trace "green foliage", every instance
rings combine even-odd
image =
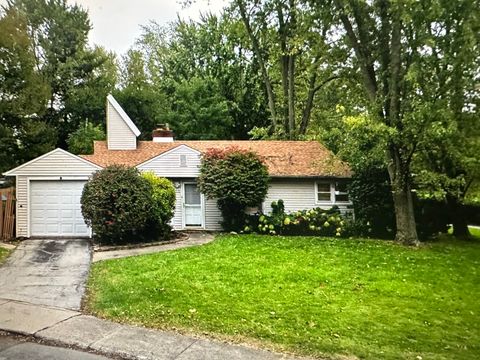
[[[169,237],[171,229],[169,224],[174,214],[176,195],[175,188],[171,181],[165,178],[159,177],[152,172],[144,172],[140,175],[149,182],[152,188],[152,195],[154,202],[151,219],[148,231],[156,236],[164,239]]]
[[[278,235],[298,235],[321,236],[329,236],[344,237],[349,234],[346,231],[347,224],[350,220],[341,215],[338,207],[333,207],[328,210],[317,208],[306,210],[296,211],[288,214],[284,212],[283,201],[280,200],[272,202],[272,215],[261,214],[253,215],[246,220],[243,232],[256,232],[261,234]]]
[[[229,113],[228,102],[221,94],[217,82],[211,78],[204,78],[194,77],[174,84],[174,94],[171,99],[172,103],[172,109],[166,117],[180,139],[200,139],[204,140],[213,139],[224,139],[229,137],[229,130],[232,126],[232,119]]]
[[[357,230],[355,235],[386,239],[393,239],[395,234],[395,220],[392,195],[387,170],[382,167],[369,166],[355,172],[348,187],[349,196],[353,203]]]
[[[48,151],[54,148],[56,141],[56,132],[50,125],[37,121],[45,112],[45,105],[49,95],[49,87],[40,74],[36,70],[36,60],[33,50],[33,43],[28,33],[27,19],[24,14],[13,9],[5,9],[0,20],[0,172],[7,170],[21,163],[41,154],[44,150]]]
[[[104,131],[100,125],[94,126],[91,122],[86,122],[84,126],[83,123],[77,130],[69,135],[67,142],[69,151],[75,154],[92,154],[94,149],[93,148],[93,142],[99,140],[105,140],[106,136]]]
[[[262,203],[268,191],[268,184],[269,178],[267,168],[256,153],[231,147],[226,149],[211,149],[202,156],[198,185],[201,192],[211,199],[217,199],[217,203],[223,215],[223,226],[225,230],[229,230],[237,231],[241,230],[243,225],[245,216],[244,211],[246,207],[255,207]]]
[[[85,186],[81,198],[82,213],[87,224],[92,227],[96,240],[103,244],[119,244],[129,242],[138,242],[143,240],[143,233],[152,215],[152,211],[156,205],[152,195],[152,187],[148,180],[140,176],[137,169],[114,165],[105,168],[95,173]]]
[[[189,21],[177,20],[165,28],[153,22],[143,28],[144,32],[137,42],[137,49],[141,52],[146,71],[140,74],[139,78],[146,78],[162,95],[167,100],[164,108],[168,110],[168,119],[179,138],[225,139],[223,138],[248,139],[248,131],[254,126],[264,126],[268,122],[262,84],[258,70],[258,65],[252,58],[245,41],[245,35],[240,23],[227,12],[218,16],[210,14],[201,17],[199,21]],[[160,117],[162,123],[166,121],[161,112],[155,112],[150,118]],[[189,124],[189,116],[194,120]]]
[[[115,86],[116,68],[114,62],[114,56],[97,47],[92,49],[88,47],[88,36],[91,26],[86,10],[75,4],[71,5],[63,0],[40,1],[34,0],[16,0],[8,2],[7,11],[19,12],[26,19],[27,31],[34,52],[36,72],[48,85],[50,93],[48,97],[48,103],[44,103],[44,110],[41,120],[54,127],[58,134],[57,145],[65,146],[68,134],[78,128],[80,123],[86,120],[94,122],[104,118],[104,98]]]
[[[141,131],[140,138],[144,140],[151,140],[151,135],[157,124],[165,122],[167,112],[169,105],[165,94],[162,88],[153,83],[151,77],[146,68],[146,64],[143,53],[137,50],[129,50],[126,55],[122,57],[120,82],[121,87],[114,92],[115,97],[132,119],[135,119],[135,123]]]
[[[1,124],[0,135],[0,158],[8,160],[0,162],[0,172],[36,157],[58,146],[65,148],[68,135],[73,132],[86,120],[97,124],[105,118],[105,97],[114,87],[116,80],[116,68],[114,56],[97,47],[92,49],[87,46],[88,34],[91,26],[86,11],[77,5],[71,5],[63,0],[40,1],[36,0],[13,0],[6,3],[0,14],[0,120]]]

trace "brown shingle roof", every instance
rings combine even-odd
[[[136,166],[182,144],[202,152],[212,148],[225,148],[234,146],[239,148],[256,152],[264,161],[267,166],[271,176],[281,176],[304,177],[315,176],[338,177],[350,177],[352,173],[348,165],[340,160],[317,141],[226,141],[222,140],[198,141],[183,141],[179,140],[171,143],[155,143],[151,141],[139,141],[136,150],[108,150],[106,141],[95,141],[94,146],[94,155],[82,155],[83,158],[103,167],[115,164],[122,164],[130,166]]]

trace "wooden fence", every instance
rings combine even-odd
[[[13,187],[8,188],[0,189],[0,240],[11,240],[14,236],[15,212],[15,188]]]

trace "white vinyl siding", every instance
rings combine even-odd
[[[90,175],[91,173],[100,168],[63,150],[57,149],[46,155],[33,161],[24,167],[19,167],[18,170],[14,170],[14,175],[21,176],[21,175],[42,176],[83,176],[87,174]]]
[[[205,228],[208,230],[213,230],[217,231],[222,230],[221,221],[222,223],[222,216],[220,211],[217,206],[217,199],[205,199]]]
[[[17,176],[16,183],[16,237],[28,237],[28,189],[28,178],[25,176]]]
[[[137,146],[137,137],[133,132],[110,102],[107,102],[107,142],[109,150],[135,150]]]
[[[187,178],[195,178],[199,176],[200,154],[196,151],[186,146],[180,146],[160,155],[153,159],[137,166],[140,171],[153,171],[157,176],[174,178],[172,177]]]
[[[175,206],[174,215],[171,221],[171,223],[172,227],[176,230],[181,230],[183,226],[183,222],[182,218],[183,214],[183,200],[181,182],[177,181],[174,181],[175,187],[176,197],[176,201]]]
[[[288,212],[311,209],[316,207],[320,207],[324,209],[328,209],[335,205],[339,207],[342,212],[346,211],[350,203],[336,203],[332,201],[326,201],[318,202],[317,199],[318,194],[315,180],[305,179],[272,179],[269,188],[266,198],[263,205],[263,210],[266,214],[272,212],[271,203],[280,199],[284,200],[285,211]],[[324,181],[331,182],[330,180],[324,180]],[[318,181],[323,182],[323,179]]]

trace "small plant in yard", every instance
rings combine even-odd
[[[261,214],[252,215],[246,220],[246,224],[243,231],[247,233],[252,232],[256,232],[261,234],[278,235],[302,235],[333,236],[340,237],[348,235],[347,224],[351,221],[340,214],[338,207],[333,207],[328,210],[317,208],[306,210],[297,211],[285,214],[283,200],[278,200],[271,203],[272,211],[271,215]]]
[[[232,147],[225,149],[210,149],[203,155],[198,182],[200,190],[209,198],[216,198],[218,206],[221,211],[224,220],[222,224],[225,230],[230,231],[238,231],[242,230],[246,218],[245,211],[245,207],[255,207],[262,203],[267,193],[269,177],[267,169],[265,165],[256,153]]]
[[[145,231],[148,224],[152,220],[156,203],[154,199],[152,186],[148,180],[140,176],[138,169],[117,165],[113,165],[95,173],[90,181],[85,185],[81,199],[82,213],[87,224],[91,226],[97,241],[104,244],[113,244],[131,242],[137,242],[146,240]]]

